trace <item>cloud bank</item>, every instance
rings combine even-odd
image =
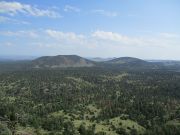
[[[143,54],[144,58],[152,58],[152,53],[154,58],[165,58],[170,57],[168,58],[179,56],[180,45],[179,47],[180,42],[179,35],[175,33],[170,33],[166,32],[166,34],[158,33],[154,35],[138,36],[131,36],[123,34],[110,31],[97,30],[88,34],[81,34],[73,32],[66,32],[55,29],[42,29],[38,30],[31,30],[9,31],[0,31],[0,35],[5,39],[8,37],[10,43],[8,47],[16,47],[19,43],[21,46],[28,47],[30,49],[34,48],[39,54],[39,51],[45,51],[46,54],[50,54],[50,51],[53,54],[78,54],[84,56],[101,56],[107,57],[128,56],[137,57],[141,58]],[[7,46],[7,40],[1,41],[1,47],[3,44]],[[175,36],[168,36],[170,35],[177,35]],[[161,57],[159,56],[161,53]],[[13,46],[10,45],[13,44]]]
[[[59,13],[52,10],[46,9],[41,9],[35,6],[34,6],[27,4],[23,4],[19,2],[15,2],[14,0],[14,2],[0,1],[0,13],[3,14],[7,14],[13,16],[19,14],[23,14],[33,16],[40,17],[47,16],[45,17],[56,18],[61,17],[61,15]]]

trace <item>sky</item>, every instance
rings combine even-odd
[[[126,57],[124,56],[135,57],[145,59],[163,59],[180,60],[180,0],[29,0],[0,0],[0,55],[38,56],[51,55],[67,55],[74,54],[86,57]]]

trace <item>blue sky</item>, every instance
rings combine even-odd
[[[175,59],[180,60],[180,4],[180,0],[149,0],[151,1],[143,0],[91,0],[87,1],[83,0],[33,0],[29,1],[25,0],[12,0],[4,1],[0,0],[0,55],[29,55],[33,56],[67,54],[75,54],[86,57],[117,57],[128,56],[146,59]]]

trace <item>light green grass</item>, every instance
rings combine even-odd
[[[169,121],[165,124],[168,125],[180,126],[180,120],[172,120],[170,121]]]
[[[87,119],[91,119],[93,117],[97,118],[98,117],[100,112],[101,112],[101,109],[98,109],[94,104],[90,104],[86,107],[86,111],[84,115],[84,119],[89,118]]]
[[[139,132],[137,133],[144,133],[145,132],[145,128],[139,125],[138,123],[128,119],[127,120],[123,120],[119,117],[117,117],[110,119],[109,122],[110,123],[116,128],[123,128],[127,131],[125,132],[129,132],[131,131],[127,128],[133,129],[135,129]]]
[[[37,135],[37,132],[42,135],[48,134],[49,132],[40,128],[41,129],[36,129],[32,127],[27,127],[29,126],[26,127],[18,126],[16,130],[16,135]]]
[[[87,120],[74,120],[74,122],[73,122],[75,127],[78,128],[79,128],[82,123],[85,127],[87,129],[92,126],[95,125],[95,133],[101,132],[105,132],[106,134],[107,135],[118,135],[116,132],[111,129],[109,125],[107,125],[99,123],[94,122]]]

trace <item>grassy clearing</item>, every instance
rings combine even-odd
[[[118,75],[112,76],[101,76],[103,79],[102,78],[103,82],[106,82],[110,80],[118,81],[118,82],[123,80],[124,78],[125,77],[129,75],[128,73],[123,73]]]
[[[18,126],[16,133],[16,135],[36,135],[36,132],[34,128],[30,127],[24,127]]]
[[[74,120],[74,122],[73,122],[75,127],[78,128],[79,128],[82,123],[87,129],[92,126],[95,125],[95,133],[102,132],[106,133],[106,135],[118,135],[116,132],[111,129],[110,125],[108,125],[100,123],[96,124],[98,123],[87,120]]]
[[[131,129],[135,129],[139,132],[137,133],[144,133],[145,132],[145,128],[141,126],[137,123],[131,120],[127,119],[128,120],[123,120],[119,117],[116,117],[109,120],[110,125],[111,124],[116,128],[122,128],[126,130],[126,132],[128,132],[129,133]]]
[[[49,132],[42,129],[36,129],[32,127],[26,127],[18,126],[16,131],[16,135],[38,135],[36,134],[43,135],[48,135]]]
[[[88,119],[86,118],[90,119],[94,117],[95,118],[97,118],[98,117],[101,110],[102,109],[98,109],[94,104],[91,104],[86,107],[86,111],[84,115],[84,119]]]
[[[60,116],[64,117],[67,120],[72,120],[75,127],[77,129],[79,128],[82,123],[87,129],[90,127],[95,126],[95,133],[102,132],[106,133],[106,135],[117,135],[116,130],[117,129],[122,128],[128,133],[130,133],[131,129],[136,129],[139,134],[143,134],[145,132],[145,128],[139,125],[138,123],[128,119],[126,120],[121,119],[121,117],[116,117],[108,120],[102,121],[97,123],[97,122],[98,121],[90,119],[93,117],[97,118],[99,114],[101,110],[102,109],[98,109],[94,104],[91,104],[85,107],[86,109],[84,116],[84,119],[79,119],[79,117],[78,116],[74,117],[73,116],[72,114],[67,114],[63,111],[60,111],[52,113],[49,115],[57,117]]]
[[[89,86],[95,86],[93,84],[80,78],[70,77],[65,77],[68,79],[73,81],[82,85]]]
[[[165,124],[167,125],[180,126],[180,120],[172,120],[170,121],[169,121]]]

